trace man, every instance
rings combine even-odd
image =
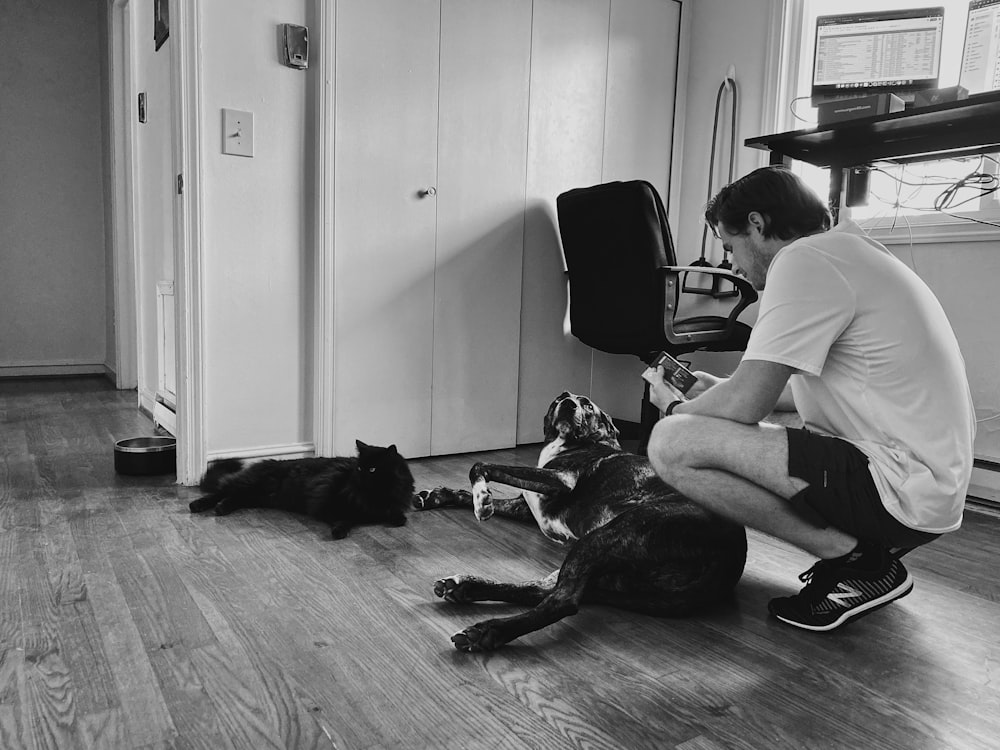
[[[724,380],[701,372],[688,401],[664,382],[662,368],[645,372],[653,401],[665,414],[653,431],[647,452],[659,477],[713,512],[787,541],[821,558],[800,579],[807,584],[798,595],[771,600],[768,610],[784,623],[812,630],[828,631],[909,593],[914,583],[899,558],[904,553],[960,526],[972,466],[975,417],[963,361],[955,336],[937,299],[920,278],[850,221],[832,227],[826,205],[794,174],[777,166],[757,170],[719,191],[704,214],[740,270],[761,293],[758,317],[743,358],[732,376]],[[789,429],[759,422],[775,408],[796,408],[806,429]]]

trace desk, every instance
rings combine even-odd
[[[770,151],[770,164],[786,163],[792,159],[831,169],[831,209],[838,213],[845,168],[883,163],[898,164],[975,155],[1000,151],[1000,90],[962,100],[893,113],[837,122],[808,129],[746,139],[745,146]]]

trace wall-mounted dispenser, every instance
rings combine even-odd
[[[291,24],[281,24],[279,28],[282,45],[282,64],[297,69],[308,69],[308,48],[309,44],[307,27]]]

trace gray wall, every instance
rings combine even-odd
[[[102,137],[101,46],[101,0],[4,0],[0,5],[0,47],[4,56],[0,69],[0,375],[50,372],[103,372],[108,352]]]

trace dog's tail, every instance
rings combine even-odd
[[[239,472],[243,466],[243,462],[238,459],[225,459],[219,461],[213,462],[209,467],[199,484],[200,489],[207,492],[213,492],[218,490],[224,482],[224,479],[228,476]]]

